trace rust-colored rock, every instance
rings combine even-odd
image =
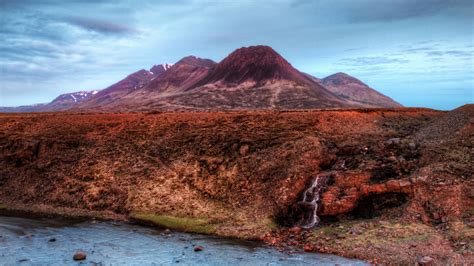
[[[85,252],[81,251],[77,251],[73,256],[73,260],[78,261],[85,260],[86,258],[87,257]]]

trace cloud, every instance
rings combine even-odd
[[[126,25],[110,21],[98,19],[83,17],[70,17],[64,19],[64,21],[73,25],[83,28],[83,29],[105,34],[131,34],[139,32],[135,29]]]
[[[344,65],[361,66],[381,65],[388,64],[394,64],[407,63],[410,61],[409,60],[397,58],[393,58],[382,56],[363,56],[365,57],[346,58],[340,59],[340,63]]]
[[[473,51],[457,50],[448,50],[446,51],[432,51],[425,53],[429,56],[439,57],[440,56],[460,57],[465,58],[470,58],[474,59],[474,55]]]
[[[443,0],[424,0],[420,1],[408,0],[393,0],[389,1],[369,0],[339,0],[337,1],[331,0],[311,1],[299,0],[295,0],[290,3],[291,8],[311,9],[316,12],[320,10],[325,11],[330,11],[338,17],[341,17],[347,21],[353,23],[378,22],[389,22],[413,18],[431,16],[441,14],[453,16],[463,17],[468,19],[472,16],[474,4],[471,0],[453,0],[449,1]]]

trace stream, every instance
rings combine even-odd
[[[203,235],[175,232],[167,233],[163,230],[120,222],[98,221],[75,221],[56,219],[31,219],[0,216],[0,265],[173,265],[317,265],[369,265],[365,262],[332,255],[313,253],[293,253],[281,252],[257,242],[246,241]],[[73,255],[77,250],[82,250],[88,255],[84,261],[73,261]],[[194,247],[199,245],[203,247],[203,251],[195,252]]]

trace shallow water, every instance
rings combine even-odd
[[[43,219],[30,219],[11,217],[0,217],[0,265],[125,265],[168,265],[172,264],[183,265],[313,265],[333,265],[337,264],[346,265],[366,265],[364,262],[331,255],[312,253],[295,253],[291,254],[283,253],[255,242],[234,240],[210,236],[174,232],[167,234],[158,229],[115,222],[99,222],[91,221],[83,222]],[[78,250],[83,250],[87,255],[87,259],[81,262],[74,262],[72,256]],[[194,245],[202,245],[205,249],[200,252],[194,252]],[[56,241],[50,242],[53,237]]]

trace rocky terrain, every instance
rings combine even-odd
[[[260,239],[279,248],[297,247],[309,251],[329,252],[379,263],[397,263],[408,264],[430,261],[440,264],[473,262],[474,219],[473,168],[472,163],[474,106],[468,105],[450,112],[414,108],[281,111],[202,112],[92,113],[0,114],[0,209],[76,216],[103,217],[146,222],[180,230],[252,239]],[[307,230],[295,226],[308,211],[301,203],[302,194],[317,176],[326,177],[317,213],[322,222],[317,227]]]

